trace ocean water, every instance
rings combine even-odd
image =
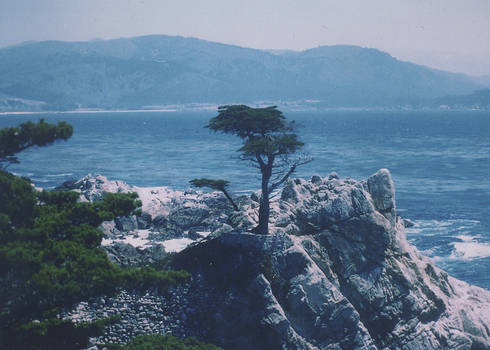
[[[334,170],[342,177],[365,179],[382,167],[390,169],[396,185],[397,206],[400,215],[413,221],[415,226],[406,230],[408,240],[453,276],[490,290],[490,112],[471,111],[465,112],[448,111],[392,112],[333,111],[319,113],[286,113],[287,118],[295,120],[301,125],[297,132],[306,144],[306,150],[315,160],[299,169],[295,176],[310,178],[314,174],[325,176]],[[67,180],[80,178],[90,173],[97,173],[138,186],[166,185],[178,189],[187,189],[189,180],[198,177],[213,177],[231,180],[231,190],[237,192],[257,189],[260,183],[257,171],[238,159],[240,140],[232,136],[213,133],[203,127],[216,112],[87,113],[28,115],[0,115],[0,127],[14,126],[26,120],[37,120],[41,117],[50,122],[65,120],[74,126],[74,135],[70,140],[47,147],[26,150],[19,155],[20,164],[11,165],[8,170],[32,179],[38,187],[52,188]]]

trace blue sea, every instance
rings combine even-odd
[[[286,113],[287,118],[296,120],[300,126],[297,132],[306,144],[306,150],[315,160],[299,169],[296,176],[309,178],[314,174],[325,176],[334,170],[342,177],[364,179],[381,168],[389,168],[395,181],[398,211],[400,215],[413,221],[415,226],[407,230],[407,239],[426,255],[433,258],[436,264],[457,278],[490,290],[490,112],[474,111],[461,112],[451,111],[380,111],[333,111],[329,112],[296,112]],[[259,188],[259,178],[256,169],[239,160],[237,151],[241,140],[231,136],[213,133],[204,127],[216,111],[192,112],[68,113],[59,114],[0,115],[0,127],[14,126],[24,121],[44,118],[49,122],[65,120],[74,126],[74,135],[70,140],[47,147],[26,150],[19,155],[20,164],[11,165],[7,170],[31,178],[37,187],[52,188],[67,180],[80,178],[90,173],[97,173],[138,186],[166,185],[178,189],[187,189],[189,180],[198,177],[212,177],[230,180],[232,190],[238,193]]]

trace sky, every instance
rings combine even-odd
[[[98,38],[105,39],[153,34],[180,35],[259,49],[285,49],[300,50],[325,45],[347,44],[375,48],[385,51],[397,58],[441,69],[473,75],[490,75],[490,0],[271,0],[50,0],[0,0],[0,47],[32,40],[49,40],[82,41]]]

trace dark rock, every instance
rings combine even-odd
[[[162,245],[156,245],[143,249],[136,248],[131,245],[117,242],[116,242],[111,245],[103,246],[103,247],[111,261],[121,266],[144,266],[164,259],[167,255]]]
[[[285,201],[296,202],[297,202],[298,198],[298,194],[295,190],[295,184],[292,180],[288,180],[290,181],[287,181],[281,193],[281,200]]]
[[[188,234],[187,233],[188,238],[195,240],[202,238],[202,236],[201,236],[193,229],[189,229]]]
[[[152,219],[151,215],[145,212],[144,211],[141,215],[136,217],[137,224],[137,228],[140,229],[148,229],[150,228],[152,223]]]
[[[317,185],[322,183],[322,181],[323,181],[321,177],[317,175],[313,175],[315,176],[312,176],[311,181],[312,183]]]
[[[192,227],[198,226],[209,216],[210,212],[209,208],[205,207],[177,207],[170,212],[168,216],[168,225],[171,229],[180,231],[187,230]]]
[[[161,229],[166,227],[168,221],[166,216],[162,215],[159,215],[154,218],[153,218],[152,222],[153,226],[157,229]]]
[[[114,220],[116,229],[120,231],[132,231],[137,229],[138,227],[138,222],[136,217],[135,216],[131,216],[129,217],[116,217]]]
[[[258,203],[259,201],[260,203],[260,199],[257,193],[255,192],[254,192],[250,195],[250,199],[253,201]]]
[[[62,185],[55,188],[55,190],[60,191],[71,191],[77,189],[77,185],[78,181],[76,180],[70,180],[63,182],[63,184]]]
[[[403,223],[405,228],[413,227],[415,224],[412,220],[404,218],[403,219]]]

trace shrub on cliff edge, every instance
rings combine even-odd
[[[222,350],[222,349],[214,345],[201,342],[192,337],[182,340],[170,335],[153,334],[151,335],[141,335],[136,337],[126,345],[122,345],[112,344],[106,345],[109,350]]]

